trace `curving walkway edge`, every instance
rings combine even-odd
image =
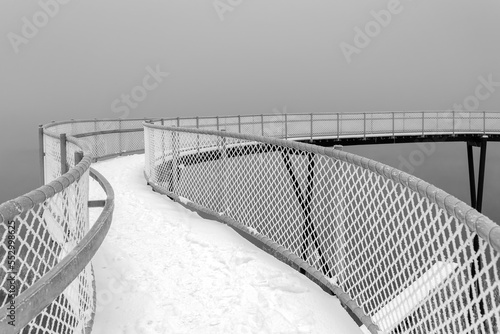
[[[97,163],[92,166],[108,179],[116,193],[113,223],[106,239],[94,260],[97,284],[97,308],[93,334],[110,333],[322,333],[362,333],[358,327],[343,308],[337,298],[327,294],[317,285],[290,267],[264,252],[245,240],[232,229],[220,223],[203,219],[162,195],[151,191],[144,181],[143,174],[144,156],[136,155]],[[100,194],[92,186],[91,195],[98,199]],[[97,215],[99,210],[92,209],[90,214]]]

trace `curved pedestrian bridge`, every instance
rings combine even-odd
[[[26,325],[29,332],[59,333],[63,327],[69,332],[79,333],[92,328],[95,300],[91,260],[109,229],[114,199],[113,190],[104,177],[90,168],[90,162],[128,154],[145,152],[144,176],[152,188],[197,211],[227,224],[262,248],[306,275],[325,289],[334,293],[355,318],[371,332],[418,333],[497,333],[499,324],[500,296],[499,275],[500,227],[472,207],[424,181],[378,162],[331,148],[336,145],[434,140],[462,140],[486,149],[486,142],[500,139],[500,115],[496,112],[389,112],[385,113],[224,116],[141,120],[94,120],[51,123],[41,129],[45,186],[0,206],[0,258],[9,256],[9,246],[14,245],[18,263],[16,268],[2,267],[0,325],[2,332],[13,333]],[[105,199],[88,201],[89,175],[98,181],[107,194]],[[88,221],[88,206],[103,206],[104,210],[95,223]],[[18,323],[14,330],[7,324],[13,313]],[[8,292],[14,281],[14,294]],[[480,192],[474,207],[478,208]]]

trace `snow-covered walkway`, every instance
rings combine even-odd
[[[93,334],[136,333],[362,333],[342,307],[336,298],[325,293],[315,284],[302,275],[251,244],[230,228],[220,223],[204,219],[164,196],[151,191],[143,176],[144,155],[135,155],[96,163],[92,166],[103,174],[111,183],[116,195],[113,223],[103,245],[93,260],[97,283],[97,311]],[[91,182],[91,198],[103,198],[95,182]],[[91,219],[95,219],[101,209],[91,209]]]

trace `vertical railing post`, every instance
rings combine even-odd
[[[310,142],[314,141],[313,140],[313,113],[310,113]]]
[[[241,117],[242,116],[238,115],[238,133],[241,133]]]
[[[198,132],[196,135],[196,141],[197,151],[199,154],[199,141],[200,143],[199,138],[200,136]],[[196,128],[199,129],[199,116],[197,116],[196,119]]]
[[[119,130],[118,134],[119,142],[119,155],[121,156],[124,151],[123,144],[122,136],[123,136],[121,131],[122,129],[122,119],[119,119],[118,130]]]
[[[453,109],[452,116],[452,135],[455,136],[455,112]]]
[[[162,117],[160,121],[162,126],[164,126],[164,120]]]
[[[288,138],[288,123],[287,114],[284,114],[284,120],[285,118],[284,124],[285,122],[284,126],[285,124],[284,130],[285,128],[285,140],[289,139]]]
[[[487,112],[483,111],[483,134],[485,134],[486,126],[486,113]]]
[[[226,167],[227,162],[226,141],[226,136],[220,136],[220,160],[222,165],[220,169],[220,194],[219,198],[221,199],[221,207],[219,208],[219,212],[228,215],[227,208],[228,210],[227,203],[227,165]],[[222,129],[221,132],[225,133],[226,129]]]
[[[262,136],[266,135],[264,133],[264,116],[265,115],[261,114],[261,132]]]
[[[67,158],[66,135],[67,134],[63,133],[61,134],[60,135],[60,145],[61,171],[61,175],[65,174],[68,170],[67,165]]]
[[[97,160],[97,159],[100,155],[98,149],[99,151],[98,141],[98,137],[97,135],[93,135],[92,137],[94,140],[93,150],[94,156],[92,159],[93,161]],[[94,132],[97,132],[98,130],[97,122],[97,118],[94,118]]]
[[[363,139],[366,140],[366,113],[363,113],[363,125],[364,123],[363,130],[364,128],[363,133]]]
[[[392,112],[392,129],[393,137],[395,137],[395,112]]]
[[[422,137],[424,137],[424,113],[422,110]]]
[[[218,132],[219,130],[219,116],[216,116],[216,128]]]
[[[45,167],[44,163],[45,159],[44,145],[44,141],[43,126],[39,124],[39,154],[40,172],[41,182],[43,186],[45,183]]]
[[[337,113],[337,140],[341,139],[340,138],[340,115],[341,114]]]
[[[160,140],[161,138],[161,161],[164,162],[166,161],[165,156],[166,158],[166,153],[165,134],[166,132],[163,128],[160,133],[161,133]],[[161,121],[161,125],[164,126],[164,120],[162,117]],[[155,129],[155,133],[156,132],[159,130]]]
[[[180,127],[180,117],[177,117],[176,121],[177,127]]]

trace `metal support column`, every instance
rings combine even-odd
[[[480,143],[467,142],[467,150],[468,160],[469,178],[471,203],[471,207],[475,208],[478,212],[482,212],[482,204],[484,188],[484,182],[486,158],[487,140],[487,136],[483,136]],[[474,288],[471,287],[469,294],[471,299],[474,299],[481,294],[481,283],[479,274],[483,268],[482,259],[478,256],[476,260],[471,263],[471,279],[478,279],[474,284]],[[477,193],[476,191],[474,165],[473,149],[473,145],[480,146],[480,157]],[[478,253],[480,248],[479,236],[475,235],[473,239],[473,246],[474,252]],[[480,315],[485,315],[485,308],[484,301],[481,299],[478,304],[478,310]],[[472,324],[474,316],[469,313],[468,317]]]
[[[471,142],[467,142],[467,149],[468,163],[469,179],[470,189],[471,207],[476,208],[476,192],[475,179],[474,166],[473,147]]]
[[[486,155],[487,143],[487,139],[483,138],[481,142],[480,151],[480,162],[479,169],[477,197],[476,210],[480,212],[482,211],[482,203],[483,197],[484,181],[485,171]]]
[[[329,267],[324,257],[319,243],[318,236],[313,224],[312,217],[312,208],[311,206],[313,193],[314,179],[314,171],[315,163],[314,159],[315,155],[311,153],[307,154],[308,165],[307,170],[307,183],[305,197],[293,169],[289,154],[283,149],[281,153],[286,168],[290,176],[293,189],[305,216],[303,234],[303,242],[301,256],[304,261],[307,261],[308,257],[307,255],[308,251],[312,252],[310,243],[312,242],[319,258],[321,268],[319,268],[325,275],[330,276]],[[305,270],[300,267],[300,273],[305,274]]]
[[[469,179],[470,189],[471,203],[471,207],[475,208],[478,212],[482,212],[482,205],[484,189],[485,167],[486,163],[487,141],[487,136],[483,136],[480,142],[467,142],[467,151],[468,161]],[[475,176],[474,165],[473,146],[480,146],[480,155],[479,170],[477,190],[476,192]]]

